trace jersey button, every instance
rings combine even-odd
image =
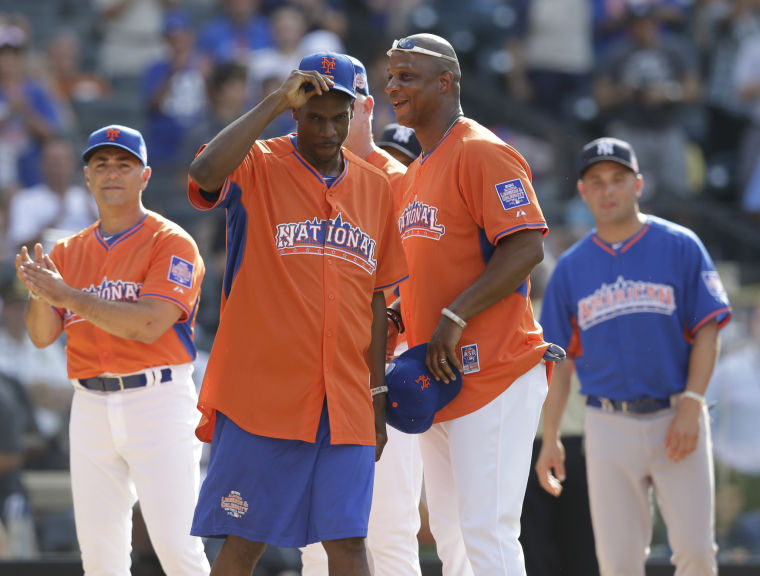
[[[331,330],[327,330],[326,332],[326,336],[328,337],[332,337],[332,333],[333,334]]]
[[[328,299],[332,301],[333,300],[335,300],[335,296],[333,294],[329,294],[328,297]]]
[[[331,265],[333,264],[333,259],[331,258],[327,258],[327,263]]]

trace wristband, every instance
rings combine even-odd
[[[380,386],[374,387],[370,389],[371,393],[372,398],[373,397],[379,394],[388,392],[388,388],[385,384]]]
[[[681,397],[690,398],[698,402],[701,406],[705,406],[705,399],[704,395],[699,394],[695,392],[688,390],[684,390]]]
[[[446,317],[454,322],[463,329],[467,326],[467,322],[459,316],[447,308],[444,307],[441,311],[442,315]]]
[[[404,334],[405,328],[401,314],[396,310],[392,308],[386,308],[386,314],[387,318],[393,322],[399,334]]]

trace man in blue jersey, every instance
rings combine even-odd
[[[633,148],[625,141],[602,137],[583,147],[578,191],[595,219],[596,228],[561,256],[547,286],[540,317],[546,339],[565,347],[571,360],[557,365],[544,409],[544,437],[536,468],[542,487],[558,496],[565,476],[564,450],[557,430],[569,395],[571,370],[576,369],[587,404],[585,431],[590,508],[601,575],[643,575],[652,533],[650,491],[654,488],[666,524],[677,575],[717,575],[714,533],[714,501],[712,451],[704,394],[718,354],[718,331],[732,315],[727,296],[708,253],[698,237],[688,229],[639,211],[638,201],[644,185]]]

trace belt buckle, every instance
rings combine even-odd
[[[601,407],[603,411],[608,412],[614,412],[614,405],[612,401],[610,399],[606,398],[600,398]]]

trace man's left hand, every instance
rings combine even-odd
[[[699,437],[699,420],[701,412],[701,405],[689,399],[682,399],[675,416],[669,427],[666,435],[665,444],[668,459],[674,462],[678,462],[696,450]]]
[[[459,325],[447,318],[442,316],[436,329],[430,339],[427,350],[426,363],[427,368],[437,380],[449,383],[456,379],[452,366],[461,373],[463,369],[456,351],[456,346],[461,337],[462,329]]]

